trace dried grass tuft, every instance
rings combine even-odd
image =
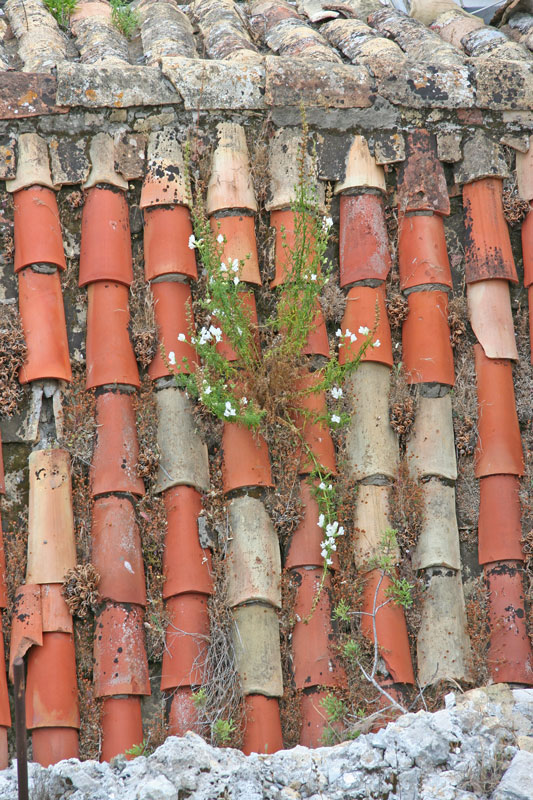
[[[67,571],[64,578],[62,588],[62,594],[71,614],[83,618],[87,618],[91,613],[95,613],[99,600],[98,586],[100,577],[93,564],[89,563],[79,564]]]
[[[2,302],[0,306],[0,417],[10,417],[17,411],[18,405],[22,397],[22,388],[18,381],[18,372],[26,359],[27,349],[17,306],[13,303]]]

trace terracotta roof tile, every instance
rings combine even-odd
[[[445,291],[421,291],[408,294],[409,313],[402,329],[403,356],[405,367],[409,375],[408,382],[415,383],[434,382],[453,386],[455,380],[452,350],[450,340],[448,322],[448,297]]]
[[[151,693],[144,639],[143,615],[141,607],[130,605],[126,608],[122,606],[107,604],[97,616],[95,623],[94,656],[94,671],[93,676],[95,697],[107,697],[119,695],[147,695]]]
[[[55,193],[51,189],[35,185],[14,193],[15,272],[33,264],[50,264],[62,269],[66,269],[66,264],[59,215]]]
[[[372,194],[351,195],[341,195],[340,210],[339,256],[340,264],[340,285],[343,287],[357,281],[366,280],[385,280],[391,268],[391,259],[382,198]]]
[[[319,514],[318,504],[306,477],[299,480],[299,488],[302,505],[302,517],[290,540],[284,564],[286,569],[291,569],[299,567],[322,567],[324,559],[321,555],[321,543],[323,536],[321,528],[318,526]],[[333,563],[330,568],[334,570],[339,568],[339,562],[337,553],[333,551],[332,556]]]
[[[168,729],[170,735],[179,736],[183,736],[190,730],[197,731],[199,728],[198,722],[199,718],[199,713],[195,703],[194,692],[196,691],[189,687],[180,687],[172,691],[168,721]],[[141,737],[142,735],[142,724],[141,726]]]
[[[82,287],[97,281],[110,281],[130,286],[133,280],[131,245],[128,204],[124,193],[111,188],[94,187],[88,190],[83,210],[82,220],[79,283]]]
[[[33,760],[45,768],[67,758],[79,758],[78,730],[66,727],[54,727],[52,728],[37,728],[32,731],[32,744]]]
[[[463,188],[463,200],[465,215],[465,277],[467,283],[488,279],[500,278],[516,283],[517,277],[507,225],[503,214],[502,195],[502,180],[497,178],[487,178],[467,184]]]
[[[28,660],[26,694],[27,699],[26,710],[26,724],[28,729],[41,728],[79,728],[80,722],[78,703],[75,655],[73,633],[48,632],[43,634],[42,646],[32,647],[29,653]],[[77,757],[75,753],[72,757]]]
[[[202,498],[197,490],[188,486],[179,486],[166,490],[163,495],[168,526],[165,541],[165,548],[163,556],[163,570],[164,576],[163,597],[166,598],[187,593],[211,594],[213,590],[213,576],[211,570],[211,552],[209,548],[202,548],[199,539],[198,527],[202,506]]]
[[[103,697],[101,720],[102,731],[101,760],[108,761],[136,745],[140,745],[143,740],[143,733],[141,703],[141,696],[124,696],[120,697]]]
[[[400,286],[402,290],[426,284],[438,284],[452,288],[452,279],[446,244],[443,219],[435,214],[429,215],[403,215],[399,227],[399,238],[398,247],[400,278]]]
[[[118,383],[133,386],[140,386],[139,374],[128,330],[130,318],[128,299],[129,291],[126,285],[108,281],[97,281],[88,285],[87,337],[86,344],[87,371],[86,388],[91,388]],[[114,343],[113,349],[109,347],[109,341]]]
[[[488,564],[500,561],[521,561],[524,557],[521,546],[522,529],[521,522],[521,510],[519,496],[519,478],[513,475],[492,475],[480,479],[480,502],[478,526],[478,556],[480,564]]]
[[[339,352],[339,363],[344,364],[353,360],[357,357],[360,347],[366,336],[360,333],[360,328],[368,328],[372,335],[372,343],[366,350],[362,357],[360,362],[378,362],[391,367],[393,363],[391,335],[385,302],[385,284],[381,284],[375,288],[367,286],[356,286],[349,289],[346,298],[346,308],[341,325],[341,330],[347,337],[341,341]],[[346,333],[347,329],[357,335],[357,341],[352,343],[350,337]],[[379,346],[372,346],[379,341]]]
[[[267,445],[262,435],[254,436],[250,430],[236,423],[225,423],[222,438],[222,446],[224,453],[224,457],[222,469],[223,486],[226,493],[238,488],[249,486],[273,486]]]
[[[187,593],[167,599],[165,607],[169,620],[166,633],[162,667],[161,689],[164,690],[184,686],[202,685],[203,681],[203,674],[209,634],[209,618],[207,612],[207,596],[203,594]]]
[[[128,44],[126,39],[113,23],[111,7],[108,3],[97,0],[80,0],[70,18],[70,27],[75,39],[82,63],[105,65],[112,64],[129,64]]]
[[[197,51],[191,23],[186,15],[176,2],[171,1],[162,3],[157,0],[142,0],[137,7],[141,20],[141,37],[146,63],[150,65],[157,65],[160,58],[167,56],[185,56],[189,58],[197,57]]]
[[[518,355],[515,338],[509,287],[508,281],[493,279],[477,282],[467,285],[467,296],[470,324],[487,357],[501,359],[518,359]]]
[[[132,396],[128,394],[105,392],[96,398],[96,416],[97,432],[90,472],[91,493],[93,497],[111,492],[122,492],[140,496],[144,494],[144,483],[137,473],[138,445]]]
[[[406,160],[400,164],[398,179],[398,208],[401,213],[418,212],[425,211],[449,216],[450,211],[450,205],[444,170],[437,157],[436,140],[427,130],[417,129],[406,136]]]
[[[197,279],[197,269],[194,251],[187,246],[193,232],[189,209],[185,206],[172,205],[166,206],[145,208],[144,215],[144,240],[145,276],[147,281],[164,275],[175,274],[186,276],[193,279]]]
[[[192,315],[192,300],[191,289],[187,283],[165,281],[151,284],[151,290],[153,298],[156,323],[158,331],[158,345],[156,353],[149,367],[148,374],[152,380],[167,376],[173,373],[188,373],[195,369],[197,361],[196,351],[190,343],[190,333],[194,328],[194,319]],[[171,365],[168,360],[170,353],[174,353],[175,365]],[[183,341],[178,338],[180,334],[185,335],[188,341]],[[164,351],[164,357],[161,351],[162,347]]]
[[[277,698],[270,698],[257,694],[246,696],[244,701],[246,722],[243,737],[243,753],[248,754],[253,752],[266,753],[273,753],[283,748],[283,742],[279,710],[279,703]]]

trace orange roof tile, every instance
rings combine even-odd
[[[339,254],[340,274],[340,286],[343,287],[357,281],[374,279],[386,280],[391,267],[391,258],[382,197],[372,194],[362,194],[358,195],[341,195],[340,208]]]
[[[167,599],[165,609],[169,622],[166,630],[165,647],[161,671],[161,689],[165,690],[185,686],[198,686],[203,684],[209,634],[209,617],[207,607],[207,596],[199,593],[188,593]]]
[[[86,346],[87,374],[86,387],[91,388],[116,383],[136,386],[140,385],[138,369],[128,331],[130,318],[128,301],[129,291],[127,285],[105,281],[99,281],[88,285],[87,337]]]
[[[400,278],[400,289],[405,289],[426,284],[439,284],[452,288],[452,280],[445,237],[443,218],[435,214],[428,215],[403,215],[399,227],[399,240],[398,247]]]
[[[144,209],[144,244],[145,276],[146,280],[152,280],[157,277],[170,274],[178,274],[197,279],[197,271],[195,250],[188,247],[190,237],[193,233],[189,209],[185,206],[175,205],[150,208]]]
[[[79,280],[79,286],[85,286],[95,281],[112,281],[129,286],[133,280],[132,259],[128,204],[124,192],[118,189],[97,186],[88,190],[82,214]]]
[[[465,235],[465,277],[467,283],[487,279],[500,278],[516,283],[517,277],[506,220],[504,216],[502,199],[503,181],[498,178],[486,178],[464,185],[463,192]]]
[[[207,594],[211,594],[213,590],[213,578],[211,572],[211,554],[209,548],[201,548],[198,531],[199,516],[202,509],[202,501],[200,493],[191,486],[178,486],[167,490],[163,494],[168,525],[163,556],[163,571],[165,579],[163,587],[163,597],[165,598],[189,592]]]
[[[61,269],[65,269],[66,265],[59,214],[55,192],[48,188],[40,186],[32,186],[14,193],[15,273],[30,264],[44,263],[54,265]]]
[[[158,348],[148,370],[149,377],[153,380],[176,373],[189,373],[195,369],[197,362],[196,349],[189,343],[194,331],[194,318],[193,314],[191,289],[188,284],[174,281],[170,282],[151,283],[151,290],[154,301],[154,309],[156,322],[158,330]],[[174,352],[174,364],[169,363],[169,355]],[[180,334],[186,337],[186,341],[179,339]]]
[[[445,291],[423,291],[410,293],[408,297],[409,313],[402,329],[403,359],[409,382],[414,383],[432,382],[453,385],[455,380],[453,358],[448,321],[448,297]]]

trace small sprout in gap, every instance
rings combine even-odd
[[[343,651],[343,655],[349,660],[358,660],[361,656],[361,647],[359,643],[353,639],[349,639],[344,645]]]
[[[113,24],[127,39],[131,38],[133,33],[140,23],[140,18],[138,13],[129,8],[128,3],[120,0],[110,0],[112,12],[112,20]]]
[[[148,741],[145,737],[142,742],[134,745],[130,749],[125,750],[124,754],[129,757],[134,758],[147,754],[148,745]]]
[[[70,17],[76,8],[77,4],[77,0],[42,0],[45,6],[55,19],[60,27],[67,28],[69,24]]]
[[[207,696],[207,692],[205,688],[206,687],[202,687],[193,693],[192,697],[195,708],[200,709],[204,708],[206,706],[208,697]]]
[[[320,700],[319,705],[322,706],[328,717],[329,722],[338,722],[344,719],[347,710],[344,701],[331,693],[329,693]]]
[[[229,743],[232,736],[236,731],[236,725],[233,719],[217,719],[212,726],[212,736],[215,743],[219,746],[223,746]]]
[[[350,608],[344,599],[341,599],[339,603],[334,607],[333,611],[333,615],[334,619],[339,620],[346,623],[350,621],[350,615],[351,613]]]

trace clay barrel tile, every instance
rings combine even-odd
[[[233,638],[236,668],[241,680],[242,689],[245,696],[259,694],[269,697],[282,697],[283,691],[278,618],[274,607],[252,604],[233,609]]]
[[[9,764],[8,741],[8,728],[11,726],[0,726],[0,769],[4,770],[8,768]]]
[[[99,184],[107,184],[125,192],[128,188],[128,182],[115,170],[115,146],[113,138],[108,134],[104,132],[100,132],[93,136],[90,143],[89,153],[91,164],[91,170],[87,179],[83,186],[84,189],[91,189],[95,187]]]
[[[301,131],[293,128],[280,128],[274,134],[270,142],[269,161],[270,180],[268,201],[265,205],[265,209],[271,212],[275,210],[286,209],[292,205],[296,198],[295,188],[298,184],[299,178],[299,157],[301,153],[302,139]],[[324,209],[324,186],[316,177],[316,165],[310,155],[306,153],[305,160],[305,168],[311,190],[316,194],[319,207]]]
[[[105,281],[99,281],[88,285],[88,296],[86,354],[87,368],[86,389],[117,383],[138,387],[140,385],[138,369],[128,330],[130,318],[128,301],[129,295],[128,287],[122,284]]]
[[[52,632],[69,633],[73,633],[73,621],[72,616],[64,599],[62,593],[62,584],[56,583],[54,584],[46,584],[41,586],[42,629],[44,633]]]
[[[459,549],[459,534],[455,506],[455,488],[434,479],[423,484],[423,503],[421,531],[412,558],[413,568],[420,569],[442,566],[456,570],[461,569],[461,561]]]
[[[94,660],[94,684],[96,697],[119,695],[147,695],[151,694],[145,645],[145,639],[142,608],[132,605],[126,607],[108,604],[95,619]]]
[[[364,286],[354,287],[348,290],[346,307],[340,330],[346,335],[339,342],[339,360],[340,364],[355,360],[362,345],[366,340],[368,335],[360,332],[360,328],[368,328],[372,335],[372,342],[361,358],[361,362],[379,362],[391,367],[393,363],[390,327],[385,302],[385,283],[375,288]],[[356,340],[352,342],[347,330],[356,335]],[[377,324],[375,332],[373,327]]]
[[[311,392],[312,387],[316,386],[319,379],[312,373],[305,373],[295,384],[295,390],[303,393],[296,398],[296,408],[304,410],[294,412],[294,423],[300,428],[305,442],[322,468],[333,474],[336,474],[335,452],[328,425],[319,418],[327,414],[325,393],[323,391]],[[299,470],[300,474],[306,474],[314,471],[314,466],[302,447],[301,463]]]
[[[91,531],[92,543],[91,561],[100,577],[98,592],[102,599],[145,606],[146,602],[145,578],[140,536],[135,517],[135,512],[132,502],[126,498],[111,496],[96,499],[93,506]]]
[[[266,441],[260,434],[255,435],[248,427],[235,423],[225,423],[223,428],[222,445],[224,456],[222,467],[223,488],[225,493],[248,486],[273,486],[268,448]]]
[[[346,429],[346,468],[353,479],[362,480],[373,475],[384,475],[392,479],[396,474],[399,456],[398,439],[389,422],[389,406],[388,399],[390,384],[390,368],[380,363],[366,362],[349,375],[344,382],[344,394],[349,407],[350,419]]]
[[[195,369],[197,364],[196,352],[190,341],[194,328],[194,322],[191,290],[189,285],[181,282],[160,282],[151,284],[151,289],[154,302],[155,319],[158,330],[158,345],[156,353],[148,369],[149,376],[153,380],[176,373],[188,373]],[[173,358],[170,353],[175,353]],[[171,365],[170,361],[176,362]]]
[[[465,237],[465,278],[467,283],[488,279],[502,279],[517,283],[517,276],[507,224],[504,216],[502,199],[503,181],[499,178],[486,178],[463,185],[463,194]]]
[[[197,686],[203,684],[209,638],[209,619],[206,594],[190,593],[167,599],[165,611],[169,621],[166,629],[165,646],[161,670],[161,689],[166,690],[184,686]]]
[[[307,216],[304,220],[300,220],[299,215],[290,209],[272,210],[270,216],[270,225],[275,231],[274,255],[275,267],[275,276],[270,284],[271,288],[281,285],[289,278],[293,267],[291,253],[297,249],[297,233],[298,225],[301,225],[300,243],[304,230],[312,248],[314,241],[311,217]]]
[[[235,259],[244,262],[239,274],[241,280],[249,284],[261,285],[255,229],[255,219],[253,215],[234,214],[221,216],[211,216],[210,225],[215,237],[222,236],[226,239],[220,246],[221,253],[220,260],[230,269]]]
[[[331,724],[327,713],[322,703],[328,695],[328,691],[318,690],[313,690],[308,692],[304,692],[301,697],[300,711],[301,717],[301,727],[299,740],[299,744],[305,747],[314,748],[323,746],[324,742],[323,738],[325,730],[329,728]]]
[[[39,728],[62,727],[80,728],[80,721],[78,701],[74,639],[71,633],[49,632],[43,634],[43,643],[41,647],[33,647],[28,654],[27,665],[26,706],[26,724],[28,729]]]
[[[533,203],[530,203],[530,208],[525,219],[522,224],[521,236],[522,240],[522,245],[524,268],[524,286],[527,288],[533,286]]]
[[[373,626],[373,617],[375,612],[375,626],[379,651],[393,680],[398,683],[414,684],[415,680],[411,660],[407,630],[404,613],[402,607],[392,602],[387,602],[388,596],[388,589],[391,584],[390,579],[378,570],[373,570],[364,576],[364,583],[362,609],[365,613],[361,618],[361,630],[364,636],[373,643],[374,639]]]
[[[137,696],[131,697],[104,697],[102,704],[101,722],[102,734],[102,742],[101,761],[107,762],[116,756],[124,753],[136,745],[140,745],[143,741],[143,732],[141,706],[141,698]]]
[[[257,207],[249,164],[249,157],[244,128],[236,123],[224,122],[217,125],[218,144],[213,153],[211,165],[211,172],[207,192],[207,212],[209,216],[218,211],[228,209],[247,209],[256,213]]]
[[[47,143],[44,139],[35,133],[21,133],[18,137],[17,142],[18,154],[16,175],[14,179],[6,181],[6,188],[8,192],[14,193],[22,189],[37,185],[43,186],[53,190],[57,188],[52,181]]]
[[[370,193],[353,196],[342,195],[340,201],[340,223],[339,246],[340,280],[341,287],[363,280],[386,280],[391,268],[391,258],[382,197]]]
[[[302,569],[291,572],[292,581],[297,585],[294,609],[296,620],[292,635],[293,673],[295,685],[297,690],[318,686],[341,686],[346,684],[346,676],[338,658],[335,647],[335,635],[331,624],[332,608],[330,595],[331,581],[328,575],[322,588],[321,585],[323,572],[322,568]],[[312,612],[316,596],[321,586],[319,601]]]
[[[521,544],[522,531],[521,518],[521,508],[519,496],[519,478],[514,475],[493,475],[480,478],[480,502],[478,524],[478,558],[480,564],[487,564],[493,562],[514,560],[519,561],[524,559]]]
[[[255,296],[253,292],[244,290],[238,292],[236,303],[240,303],[241,307],[249,322],[248,329],[252,331],[253,341],[257,352],[259,352],[260,346],[260,341],[258,331],[258,320]],[[215,317],[213,317],[213,322],[222,329],[222,339],[216,343],[216,351],[228,361],[234,361],[238,360],[239,356],[226,335],[223,330],[223,324]]]
[[[70,458],[69,453],[64,450],[37,450],[30,454],[29,463],[28,558],[27,564],[26,579],[27,583],[61,583],[67,571],[76,565],[76,555],[72,501]]]
[[[516,408],[511,363],[506,360],[489,359],[485,355],[481,346],[477,343],[474,347],[477,384],[478,412],[478,439],[475,455],[475,475],[479,478],[497,474],[522,475],[524,470],[522,446]]]
[[[437,477],[454,481],[457,477],[457,467],[455,449],[452,409],[452,395],[448,393],[442,397],[436,398],[419,397],[414,423],[408,440],[406,444],[406,455],[407,463],[411,476],[420,478]]]
[[[244,704],[244,727],[242,748],[243,754],[260,753],[271,754],[283,748],[283,741],[278,698],[271,698],[256,694],[245,697]]]
[[[400,285],[401,290],[425,284],[439,284],[452,288],[452,279],[446,244],[443,218],[435,214],[429,215],[403,215],[399,227],[398,255],[399,259]]]
[[[346,157],[344,179],[339,181],[335,184],[334,193],[337,194],[352,189],[371,188],[386,192],[385,177],[383,167],[377,165],[375,159],[370,153],[366,139],[362,136],[354,136]]]
[[[519,196],[524,200],[529,202],[533,200],[533,136],[529,136],[529,147],[526,153],[516,151],[516,170],[518,190]]]
[[[163,572],[164,576],[163,597],[166,598],[188,592],[211,594],[213,590],[213,580],[211,572],[211,550],[202,548],[199,537],[198,522],[202,507],[201,496],[197,490],[188,486],[178,486],[164,492],[163,497],[166,511],[167,527],[163,557]]]
[[[449,570],[443,570],[426,578],[426,589],[422,594],[421,609],[421,624],[417,638],[418,681],[423,685],[436,683],[442,680],[472,680],[471,665],[472,658],[468,633],[462,583],[460,572],[453,572]]]
[[[201,491],[206,491],[209,487],[209,470],[207,448],[197,432],[191,403],[185,392],[175,388],[166,388],[156,392],[156,400],[158,408],[158,422],[157,441],[160,453],[160,457],[156,491],[160,492],[178,485],[190,485]]]
[[[96,187],[89,190],[86,197],[82,215],[79,278],[79,285],[83,287],[95,281],[111,281],[130,286],[133,280],[132,257],[128,205],[124,191],[109,188]]]
[[[474,333],[488,358],[507,359],[518,360],[518,353],[516,345],[509,287],[508,280],[489,279],[467,285],[467,297],[470,322]]]
[[[249,496],[231,499],[228,504],[229,526],[229,537],[225,568],[227,584],[227,602],[230,608],[246,602],[255,601],[267,603],[277,608],[281,608],[281,562],[278,538],[266,509],[260,500]]]
[[[322,547],[321,543],[324,533],[322,528],[318,526],[319,514],[319,507],[312,488],[306,478],[302,478],[299,483],[300,487],[300,497],[302,505],[301,518],[290,540],[284,566],[288,569],[306,566],[322,567],[324,560],[321,554]],[[329,568],[335,570],[339,568],[338,556],[335,551],[332,555],[333,564]]]
[[[26,361],[19,370],[19,381],[24,384],[35,380],[52,378],[61,380],[70,381],[72,377],[69,354],[65,316],[59,273],[45,274],[34,272],[30,267],[18,272],[19,300],[19,308],[22,326],[27,347]]]
[[[198,732],[199,723],[198,718],[199,716],[198,709],[195,703],[194,690],[190,687],[180,687],[173,690],[171,697],[168,719],[168,734],[174,736],[184,736],[188,730]]]
[[[138,458],[139,454],[133,398],[131,394],[106,392],[96,398],[96,413],[97,435],[90,470],[90,487],[92,496],[113,492],[125,492],[140,496],[144,495],[144,483],[137,471]]]
[[[41,646],[43,642],[41,592],[41,587],[37,585],[25,584],[18,588],[14,600],[11,632],[9,662],[9,677],[13,682],[13,664],[17,657],[23,658],[28,650],[34,645]]]
[[[43,767],[47,767],[66,759],[74,758],[79,759],[79,747],[78,732],[76,728],[62,727],[47,727],[45,728],[35,728],[32,732],[32,743],[33,761],[38,763]]]
[[[51,189],[36,185],[17,192],[13,195],[14,205],[14,230],[15,258],[14,267],[16,272],[31,264],[44,263],[54,265],[61,269],[65,269],[66,265],[58,207],[55,193]]]
[[[167,205],[188,205],[190,198],[190,189],[186,180],[183,154],[175,128],[167,127],[159,131],[150,133],[147,148],[147,171],[143,184],[140,201],[140,207],[144,209],[152,206]]]
[[[147,281],[163,275],[172,274],[178,274],[196,280],[197,276],[197,268],[194,248],[188,246],[190,238],[193,233],[189,209],[185,206],[177,206],[149,207],[144,210],[144,261],[145,277]]]
[[[454,367],[448,320],[448,297],[445,291],[422,291],[408,294],[409,313],[402,329],[403,357],[409,383],[438,383],[448,385],[454,385]]]
[[[355,562],[358,569],[362,569],[380,554],[383,549],[383,538],[386,530],[390,527],[389,492],[389,486],[366,484],[361,484],[358,488],[355,504],[353,526],[354,524],[353,547]],[[396,563],[400,556],[399,551],[396,547],[394,552],[390,553]]]
[[[524,597],[522,564],[514,560],[485,565],[484,569],[485,579],[489,593],[489,623],[491,631],[487,662],[492,679],[498,683],[514,683],[533,684],[533,656],[526,626],[526,614],[524,606]]]
[[[442,215],[450,215],[450,205],[444,170],[437,157],[436,142],[435,137],[426,130],[419,129],[406,134],[406,160],[400,164],[398,179],[398,206],[401,213],[428,211]]]
[[[301,354],[310,356],[315,355],[320,355],[325,357],[329,357],[330,352],[328,336],[324,317],[319,299],[316,303],[316,312],[309,330],[308,336],[305,344],[301,351]]]
[[[530,343],[531,363],[533,363],[533,285],[530,285],[528,289],[528,295],[529,317],[529,325]]]
[[[4,540],[2,533],[0,533],[0,609],[7,607],[8,603],[7,575],[6,566],[6,562]],[[2,523],[1,518],[0,519],[0,532]]]

